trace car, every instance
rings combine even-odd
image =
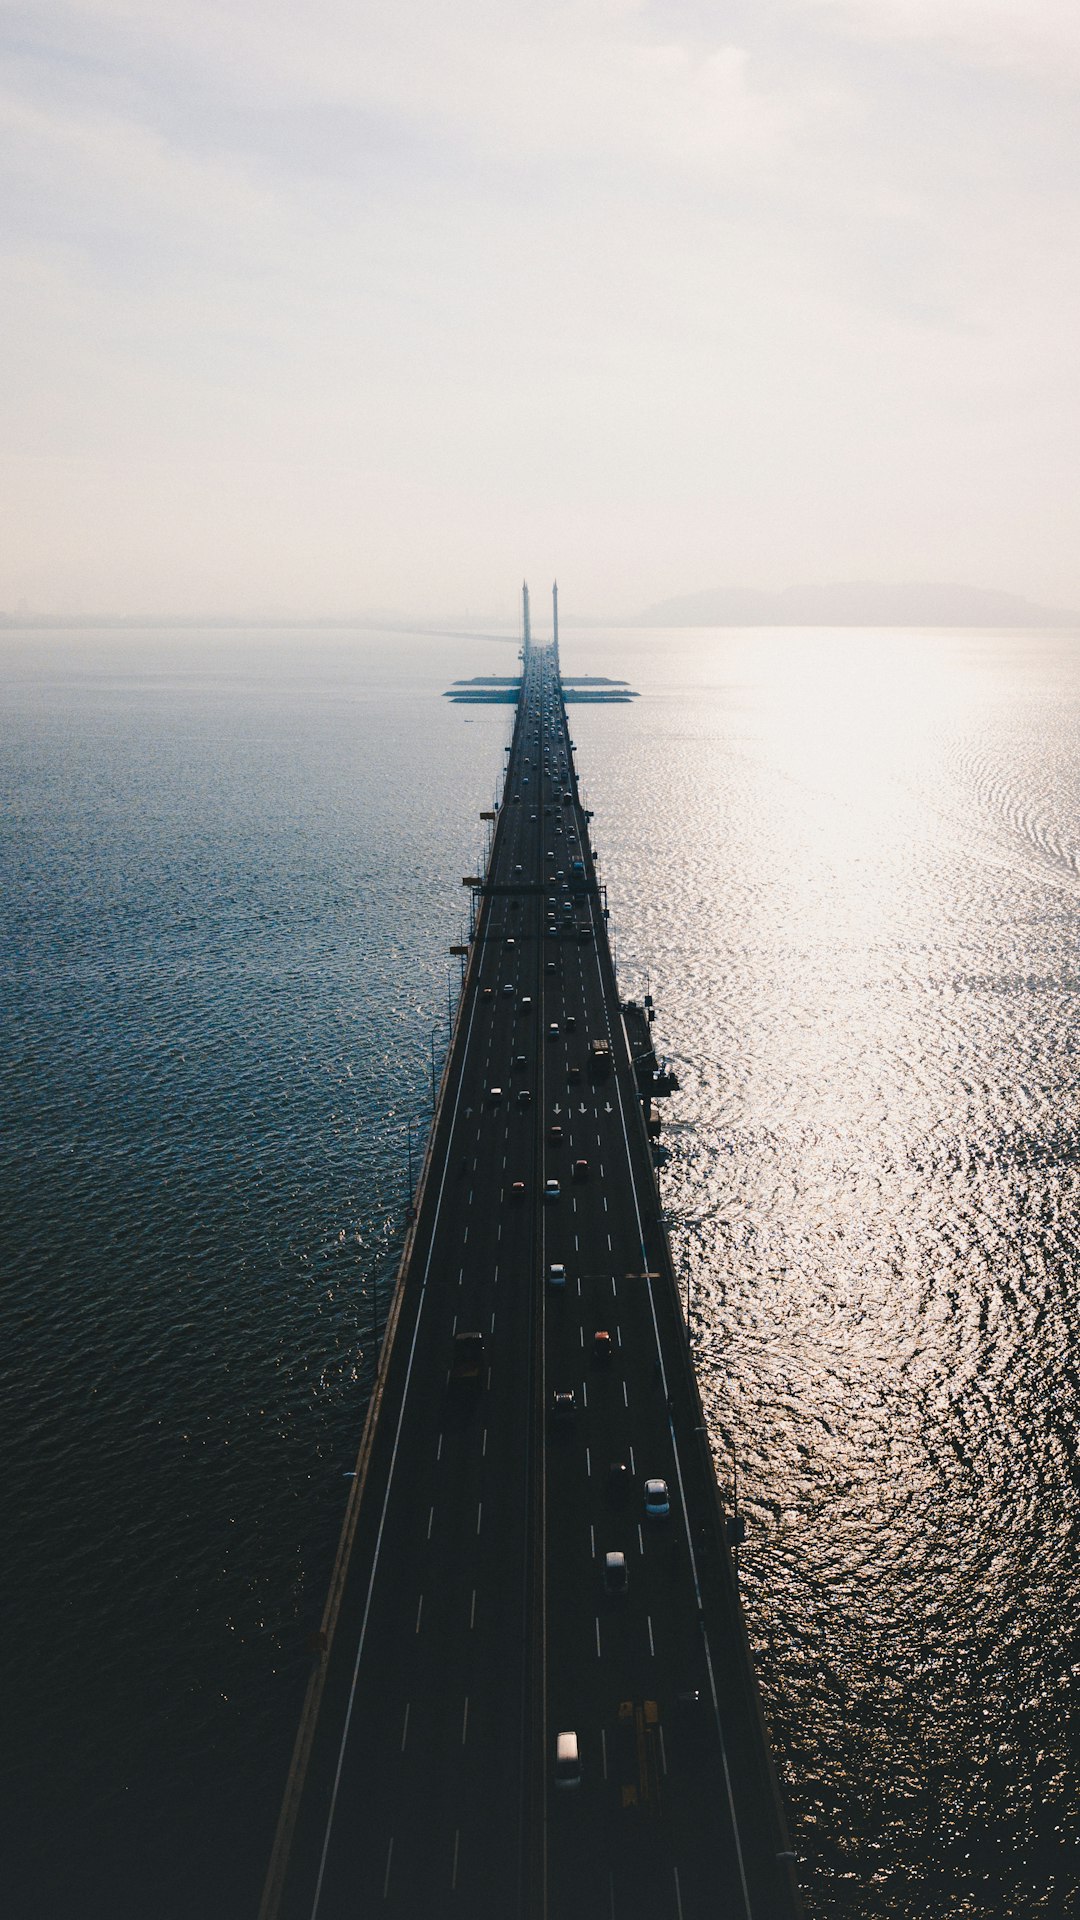
[[[514,992],[514,987],[512,983],[508,982],[503,984],[502,991],[503,996],[506,997],[512,996]]]
[[[554,1390],[551,1399],[551,1419],[554,1424],[561,1425],[572,1423],[576,1417],[576,1393],[572,1390]]]
[[[561,1124],[552,1122],[549,1126],[547,1136],[549,1144],[560,1145],[563,1139],[563,1130]]]
[[[488,1091],[488,1098],[489,1104],[495,1105],[500,1103],[502,1098],[502,1090],[500,1086],[495,1085],[490,1087]]]
[[[484,1339],[481,1332],[459,1332],[454,1338],[450,1374],[451,1389],[458,1394],[478,1390],[482,1383],[485,1352]]]
[[[515,1070],[522,1070],[526,1068],[527,1064],[526,1056],[521,1052],[514,1057],[513,1066]]]
[[[523,870],[521,862],[514,864],[514,874],[521,874]]]
[[[587,1180],[589,1176],[589,1169],[588,1160],[584,1158],[577,1158],[573,1164],[572,1176],[575,1181],[579,1182]]]
[[[490,985],[484,987],[482,990],[482,998],[485,1000],[491,1000],[494,996],[494,989]]]
[[[551,1022],[548,1027],[547,1036],[549,1040],[557,1040],[559,1036],[559,1027],[557,1022]]]
[[[652,1520],[663,1520],[670,1516],[670,1501],[668,1485],[664,1479],[649,1479],[645,1481],[644,1494],[644,1508],[646,1518]]]
[[[607,1480],[608,1493],[614,1500],[620,1500],[626,1495],[631,1479],[631,1474],[629,1464],[622,1460],[611,1461],[609,1466]]]
[[[513,948],[516,946],[516,942],[515,938],[512,934],[508,934],[505,938],[505,946],[509,948]]]
[[[564,1027],[567,1032],[572,1032],[576,1031],[576,1016],[572,1014],[566,1014],[564,1022]]]
[[[566,1288],[566,1271],[565,1266],[562,1262],[549,1263],[548,1272],[548,1282],[550,1286],[557,1288]]]
[[[556,1740],[555,1783],[557,1787],[566,1789],[580,1787],[582,1778],[578,1738],[576,1732],[570,1731],[558,1732]]]
[[[531,1090],[527,1088],[520,1088],[517,1093],[517,1103],[519,1107],[524,1107],[531,1104]]]
[[[612,1596],[620,1597],[626,1594],[628,1586],[628,1574],[625,1552],[614,1550],[604,1553],[603,1574],[605,1591]]]
[[[524,1181],[519,1179],[512,1182],[510,1190],[510,1198],[512,1203],[516,1204],[520,1204],[524,1202],[526,1190]]]
[[[599,1329],[594,1332],[591,1351],[594,1364],[603,1365],[610,1364],[613,1353],[613,1342],[610,1332],[605,1329]]]
[[[550,1178],[545,1182],[544,1193],[544,1197],[545,1201],[557,1201],[560,1197],[560,1184],[558,1180],[554,1178]]]
[[[548,924],[546,931],[548,937],[558,938],[559,932],[558,925],[553,922]]]
[[[568,1069],[568,1079],[570,1083],[576,1083],[580,1082],[581,1076],[581,1070],[579,1065],[571,1065]]]
[[[520,1009],[523,1014],[531,1013],[533,1003],[530,995],[523,995],[520,1002]]]

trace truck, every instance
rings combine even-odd
[[[607,1037],[591,1040],[589,1050],[590,1071],[593,1079],[606,1079],[610,1073],[612,1059],[610,1042]]]

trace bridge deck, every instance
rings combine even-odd
[[[690,1363],[576,781],[555,651],[528,646],[506,784],[458,1018],[386,1341],[263,1906],[263,1916],[467,1916],[467,1920],[580,1920],[715,1916],[776,1920],[799,1912],[704,1424]],[[454,1335],[483,1333],[484,1373],[475,1392],[449,1380]],[[554,1779],[556,1734],[577,1732],[582,1781],[566,1788]],[[642,1498],[647,1477],[668,1482],[671,1517],[649,1519]],[[627,1593],[605,1591],[604,1553],[626,1554]],[[589,1047],[607,1039],[612,1066],[596,1079]],[[553,1394],[573,1393],[574,1409],[556,1418]],[[597,1331],[610,1335],[611,1359],[593,1355]],[[565,1267],[566,1285],[550,1284],[551,1264]]]

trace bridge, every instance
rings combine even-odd
[[[464,983],[387,1327],[263,1895],[260,1920],[337,1920],[346,1915],[478,1920],[796,1920],[801,1908],[739,1601],[732,1555],[658,1198],[650,1136],[653,1098],[671,1089],[651,1050],[651,1009],[620,1006],[560,680],[556,595],[552,645],[533,644],[526,587],[522,665],[513,735],[485,874],[465,876],[475,904]]]

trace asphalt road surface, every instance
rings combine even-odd
[[[577,1920],[718,1916],[762,1920],[798,1913],[784,1847],[696,1392],[692,1383],[614,980],[552,649],[530,648],[468,983],[444,1087],[376,1425],[281,1911],[293,1916]],[[456,1335],[481,1333],[484,1358],[475,1384],[451,1379]],[[581,1778],[565,1785],[554,1773],[558,1733],[577,1735]],[[666,1482],[669,1515],[646,1513],[647,1479]],[[607,1590],[606,1554],[625,1555],[625,1592]],[[608,1040],[614,1066],[595,1070],[593,1041]]]

